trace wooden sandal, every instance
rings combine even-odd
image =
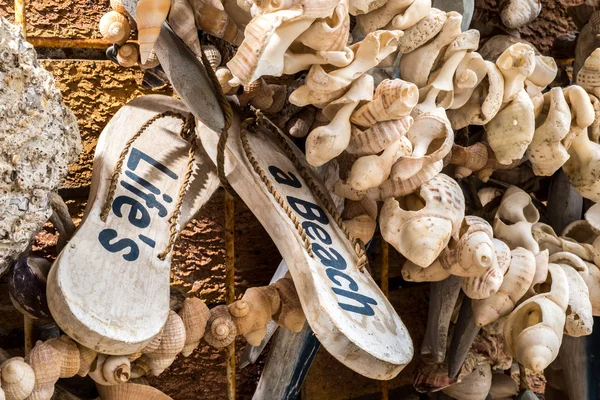
[[[105,128],[99,139],[94,159],[92,183],[84,219],[73,237],[54,263],[48,278],[47,289],[49,307],[53,317],[61,329],[71,337],[85,346],[105,354],[129,354],[139,351],[162,329],[169,312],[170,252],[180,227],[185,225],[209,199],[219,186],[214,166],[193,135],[193,118],[181,101],[166,96],[152,95],[135,99],[119,110]]]

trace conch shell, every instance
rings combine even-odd
[[[568,161],[564,164],[563,169],[570,180],[573,186],[579,194],[593,201],[600,202],[600,180],[597,179],[600,173],[600,145],[590,140],[587,133],[587,129],[584,129],[573,141],[569,151],[570,157]]]
[[[541,0],[502,0],[499,5],[500,11],[500,17],[504,25],[508,28],[513,29],[517,29],[533,21],[540,13],[542,8],[542,4]]]
[[[448,109],[458,109],[464,106],[469,101],[476,89],[481,83],[488,73],[488,67],[485,60],[477,52],[468,52],[457,67],[454,80],[454,91],[453,100]]]
[[[461,278],[461,287],[466,296],[475,300],[486,299],[499,290],[503,282],[504,276],[511,262],[511,254],[507,245],[503,242],[494,238],[492,241],[494,246],[497,262],[492,262],[491,266],[483,271],[480,275],[464,277]]]
[[[251,346],[259,346],[267,331],[267,325],[271,319],[271,316],[279,310],[280,306],[280,299],[277,290],[270,286],[262,287],[249,288],[245,293],[241,300],[236,301],[228,306],[229,311],[232,316],[236,326],[237,332],[243,335]]]
[[[100,32],[104,38],[112,43],[122,44],[126,42],[130,35],[130,25],[127,17],[115,11],[109,11],[108,13],[104,14],[99,23]]]
[[[383,6],[387,3],[387,0],[349,0],[349,13],[355,16],[368,13]]]
[[[506,191],[496,215],[493,224],[495,237],[507,243],[511,249],[522,247],[530,251],[534,254],[538,254],[540,249],[538,244],[532,234],[532,226],[539,221],[540,216],[538,210],[533,204],[531,197],[525,192],[515,186],[510,186]]]
[[[140,48],[140,55],[142,64],[145,64],[150,54],[159,35],[163,23],[167,18],[171,5],[171,0],[140,0],[137,4],[136,15],[136,19],[138,31],[138,41]]]
[[[347,44],[350,26],[350,20],[348,12],[348,0],[341,0],[330,17],[317,19],[308,29],[297,38],[297,41],[312,49],[319,51],[340,51],[344,49]]]
[[[578,72],[575,83],[585,89],[588,93],[592,94],[596,97],[600,97],[600,49],[595,49],[592,53],[585,61],[584,65]]]
[[[363,127],[371,127],[378,122],[400,119],[409,115],[419,99],[419,93],[418,89],[414,84],[398,79],[389,80],[387,78],[378,85],[372,100],[356,110],[352,115],[351,120],[352,123]]]
[[[544,108],[548,107],[548,112],[539,119],[545,118],[544,122],[535,131],[533,139],[527,150],[527,156],[533,166],[534,173],[538,176],[551,176],[569,159],[569,155],[562,142],[569,132],[571,125],[571,113],[561,88],[554,88],[544,95]]]
[[[412,262],[424,268],[432,264],[446,246],[452,236],[457,237],[465,211],[465,202],[463,194],[456,181],[444,174],[440,174],[421,186],[418,195],[414,194],[398,199],[390,198],[385,201],[379,219],[383,237],[403,255]]]
[[[509,314],[514,308],[517,303],[525,294],[529,288],[533,280],[536,269],[536,261],[534,255],[528,250],[518,247],[511,251],[511,259],[510,266],[498,291],[485,299],[472,301],[473,313],[476,325],[481,326],[487,325]]]
[[[488,142],[495,154],[498,161],[502,164],[511,164],[514,160],[518,160],[522,158],[533,139],[535,131],[535,126],[534,105],[524,89],[518,92],[512,101],[491,120],[485,127],[487,134]]]
[[[361,32],[365,35],[386,26],[395,16],[405,11],[415,0],[394,0],[392,1],[388,1],[382,6],[368,13],[360,15],[357,15],[357,25]]]
[[[424,18],[427,17],[432,7],[432,0],[413,0],[411,4],[401,13],[396,14],[389,25],[393,28],[402,30],[407,29],[413,26]]]
[[[195,22],[194,11],[188,0],[171,0],[172,2],[168,17],[168,21],[173,30],[183,41],[197,57],[201,57],[201,48],[198,36],[198,31]]]
[[[555,264],[549,264],[548,280],[540,286],[541,293],[527,300],[520,305],[508,316],[504,326],[504,338],[510,354],[523,366],[537,373],[541,373],[557,356],[562,342],[563,331],[565,324],[565,313],[568,305],[569,293],[567,279],[562,268]]]
[[[384,201],[391,197],[400,197],[405,196],[414,192],[424,184],[428,182],[442,171],[444,164],[443,160],[430,163],[425,163],[418,171],[408,178],[395,178],[396,166],[395,164],[392,168],[392,177],[384,182],[377,188],[370,189],[366,194],[369,198],[379,201]],[[354,194],[361,194],[365,192],[354,192]]]
[[[284,55],[284,62],[283,73],[288,75],[309,69],[314,65],[320,65],[329,64],[336,67],[344,67],[350,64],[354,58],[354,53],[350,47],[346,47],[339,51],[321,51],[301,53],[295,53],[292,48],[287,50]]]
[[[186,298],[183,303],[183,307],[179,313],[184,325],[186,335],[184,347],[181,352],[184,357],[186,357],[190,355],[198,345],[204,335],[208,320],[210,317],[210,311],[204,302],[197,298]]]
[[[541,95],[542,91],[555,80],[558,72],[558,67],[554,58],[540,55],[536,55],[535,58],[536,62],[534,72],[526,79],[525,84],[528,93],[532,98]]]
[[[496,64],[504,76],[505,85],[503,102],[506,103],[513,101],[519,92],[524,89],[524,83],[527,78],[532,75],[536,67],[535,49],[530,45],[523,43],[518,43],[511,46],[503,52],[501,56],[496,60]]]
[[[574,337],[586,336],[592,333],[593,323],[593,313],[589,290],[581,274],[574,268],[568,265],[560,264],[567,278],[569,291],[569,301],[566,316],[566,321],[564,331],[566,335]]]
[[[407,116],[401,118],[388,121],[379,122],[364,131],[353,125],[351,129],[351,136],[349,144],[346,150],[348,153],[360,155],[367,155],[379,153],[398,140],[405,137],[407,132],[412,126],[414,122],[413,117]],[[412,153],[412,145],[409,140],[407,144],[411,146],[409,154]]]
[[[350,116],[361,100],[371,100],[374,86],[373,79],[370,75],[363,75],[354,83],[350,89],[344,96],[328,105],[323,111],[326,116],[332,121],[329,124],[316,128],[308,135],[306,143],[306,158],[308,163],[314,166],[320,166],[341,154],[346,148],[350,142],[351,130]]]
[[[108,386],[113,385],[118,385],[127,382],[131,376],[131,364],[127,356],[122,356],[99,354],[96,360],[92,364],[89,375],[93,380],[99,384]]]

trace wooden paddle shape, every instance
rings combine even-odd
[[[190,113],[181,101],[165,96],[152,95],[135,99],[119,110],[103,131],[99,139],[94,160],[92,183],[85,216],[76,233],[54,263],[48,278],[47,293],[49,307],[53,317],[63,331],[82,344],[104,354],[130,354],[139,350],[159,332],[166,321],[169,310],[170,254],[164,259],[158,258],[168,247],[172,228],[178,229],[187,223],[206,202],[218,187],[214,166],[199,144],[193,154],[193,174],[187,176],[191,144],[181,137],[182,120],[169,116],[148,124],[150,119],[166,111],[186,116]],[[189,183],[181,204],[180,215],[173,214],[185,181]],[[114,194],[110,196],[112,176],[115,172],[118,178],[114,182]],[[131,148],[123,154],[121,166],[117,164],[128,142]],[[144,125],[145,129],[132,143],[132,138]],[[108,207],[105,222],[101,214],[106,203]],[[177,226],[173,226],[171,219],[178,221]]]
[[[361,271],[355,249],[329,212],[318,192],[328,196],[325,188],[304,160],[302,153],[290,142],[285,139],[291,153],[286,154],[271,131],[263,126],[257,133],[248,133],[246,149],[253,153],[253,165],[249,162],[241,141],[239,116],[235,115],[225,153],[225,173],[230,184],[253,212],[273,239],[288,267],[297,289],[308,323],[323,346],[337,359],[358,373],[374,379],[390,379],[397,375],[412,358],[413,346],[409,333],[394,309],[366,270]],[[209,156],[216,162],[219,134],[199,123],[197,132]],[[255,171],[257,167],[269,182],[268,187]],[[290,160],[289,155],[297,157],[297,164]],[[281,204],[287,204],[288,215]]]

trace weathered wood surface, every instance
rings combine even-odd
[[[117,160],[127,141],[152,117],[164,111],[171,111],[188,115],[187,107],[180,101],[166,96],[151,95],[135,99],[119,110],[103,131],[96,149],[90,194],[83,222],[69,243],[59,255],[53,266],[48,279],[47,294],[49,306],[53,317],[62,330],[74,339],[88,347],[107,354],[130,354],[141,349],[164,326],[169,310],[170,256],[163,261],[157,257],[166,248],[170,234],[169,218],[172,214],[185,176],[190,144],[180,137],[181,120],[169,117],[156,121],[134,142],[124,161],[106,223],[99,218]],[[186,224],[206,202],[218,187],[214,166],[199,143],[195,156],[195,172],[183,202],[179,219],[179,226]]]
[[[472,308],[472,301],[466,295],[463,300],[456,325],[453,334],[452,340],[448,352],[447,360],[448,370],[448,376],[451,378],[456,378],[460,372],[469,350],[474,340],[481,328],[476,325],[474,320]]]
[[[239,117],[236,113],[225,155],[225,171],[229,182],[263,225],[274,241],[287,264],[297,289],[309,324],[322,345],[338,360],[357,372],[375,379],[390,379],[398,374],[413,356],[413,345],[407,330],[394,309],[369,274],[359,270],[356,255],[350,243],[326,211],[326,207],[309,188],[295,166],[266,129],[248,135],[248,141],[258,163],[275,188],[290,205],[293,211],[308,232],[314,256],[310,256],[294,225],[256,174],[247,159],[241,144]],[[219,134],[200,124],[197,131],[210,157],[216,161]],[[305,165],[323,193],[327,193],[315,174]],[[300,160],[304,159],[299,150],[289,141]]]
[[[573,188],[567,175],[561,169],[553,175],[549,190],[547,211],[550,222],[556,233],[560,235],[566,226],[572,222],[582,218],[583,202],[582,196]]]

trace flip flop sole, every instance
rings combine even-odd
[[[259,220],[274,241],[290,270],[309,324],[322,345],[337,359],[358,373],[374,379],[392,379],[412,360],[413,346],[408,331],[391,305],[368,272],[361,272],[358,267],[358,259],[350,243],[323,204],[311,190],[296,167],[277,143],[271,132],[264,128],[259,133],[248,133],[248,141],[256,159],[275,189],[288,203],[306,231],[314,256],[310,255],[293,223],[255,172],[244,152],[240,137],[240,121],[236,114],[225,153],[225,171],[228,181]],[[219,134],[199,123],[197,132],[209,156],[216,161]],[[304,164],[323,193],[328,193],[308,165]],[[290,142],[299,159],[304,160],[301,152]]]
[[[151,118],[167,110],[187,116],[188,112],[183,102],[169,97],[153,95],[135,99],[119,110],[104,130],[99,140],[94,160],[92,184],[85,217],[74,236],[56,260],[49,275],[47,287],[49,307],[53,317],[63,331],[83,345],[105,354],[130,354],[138,351],[162,329],[169,311],[170,255],[161,261],[158,256],[168,245],[170,233],[170,221],[187,169],[190,144],[180,136],[182,121],[172,117],[161,118],[148,127],[133,143],[123,162],[106,222],[101,220],[100,215],[109,190],[111,178],[119,157],[129,139]],[[181,207],[180,226],[188,222],[217,189],[218,183],[213,164],[200,145],[196,151],[194,173]]]

